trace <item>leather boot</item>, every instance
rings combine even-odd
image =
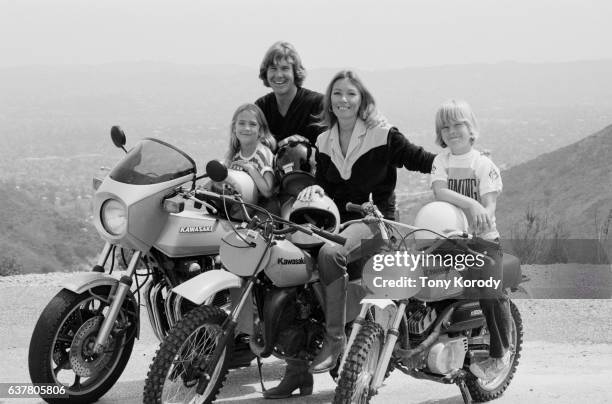
[[[304,396],[312,394],[313,386],[313,376],[308,371],[308,363],[305,361],[292,359],[294,360],[287,360],[287,365],[284,376],[279,385],[264,392],[263,395],[265,399],[278,399],[291,397],[294,390],[300,388],[300,396]]]
[[[327,371],[335,367],[337,363],[338,358],[344,351],[346,344],[345,326],[346,320],[346,302],[348,279],[346,273],[344,276],[334,281],[325,287],[325,308],[326,334],[322,348],[311,364],[309,370],[313,373],[319,373]]]

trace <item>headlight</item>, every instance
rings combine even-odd
[[[125,232],[127,224],[127,214],[126,210],[122,204],[116,200],[110,199],[103,203],[101,210],[101,219],[102,225],[107,232],[113,235],[120,235]]]

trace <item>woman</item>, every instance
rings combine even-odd
[[[369,129],[365,125],[364,119],[366,112],[375,108],[374,99],[358,77],[349,69],[335,75],[327,89],[324,100],[324,108],[321,114],[321,125],[329,129],[318,137],[316,144],[319,150],[316,174],[317,184],[306,188],[298,195],[298,199],[308,201],[326,194],[333,199],[339,209],[342,223],[356,216],[346,211],[346,203],[351,202],[359,204],[366,202],[371,192],[374,202],[386,218],[394,219],[395,205],[390,200],[395,188],[397,179],[397,168],[404,167],[409,170],[430,173],[434,155],[409,142],[395,127],[379,126]],[[350,226],[341,233],[347,240],[344,246],[327,244],[322,247],[318,256],[318,265],[320,277],[325,289],[325,303],[326,335],[323,347],[308,369],[313,373],[323,372],[333,368],[346,345],[346,338],[344,334],[346,294],[348,279],[346,268],[348,263],[362,258],[360,244],[362,240],[375,238],[378,234],[377,226],[358,223]]]

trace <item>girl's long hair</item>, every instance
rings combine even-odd
[[[228,167],[233,158],[240,150],[240,144],[236,134],[235,128],[238,115],[242,112],[247,111],[251,112],[255,117],[259,125],[259,129],[258,138],[259,142],[271,149],[272,152],[275,152],[276,146],[276,141],[271,133],[265,116],[259,107],[254,104],[246,103],[238,107],[234,113],[231,121],[229,146],[228,151],[225,157],[225,162]]]
[[[317,115],[318,125],[322,127],[326,127],[329,131],[337,122],[337,116],[332,112],[331,97],[334,84],[339,80],[343,79],[347,79],[359,90],[361,97],[361,103],[358,110],[358,118],[365,119],[367,116],[369,111],[375,110],[375,101],[372,95],[357,75],[351,70],[344,70],[339,72],[333,77],[326,90],[323,103],[323,109],[321,114]]]

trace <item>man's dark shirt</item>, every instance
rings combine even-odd
[[[317,136],[325,130],[325,128],[317,125],[317,120],[316,116],[322,112],[323,98],[322,94],[304,88],[298,87],[297,92],[284,118],[280,113],[274,93],[270,93],[256,100],[255,103],[263,112],[267,120],[272,134],[278,142],[288,137],[296,134],[305,137],[314,145],[316,141]]]

